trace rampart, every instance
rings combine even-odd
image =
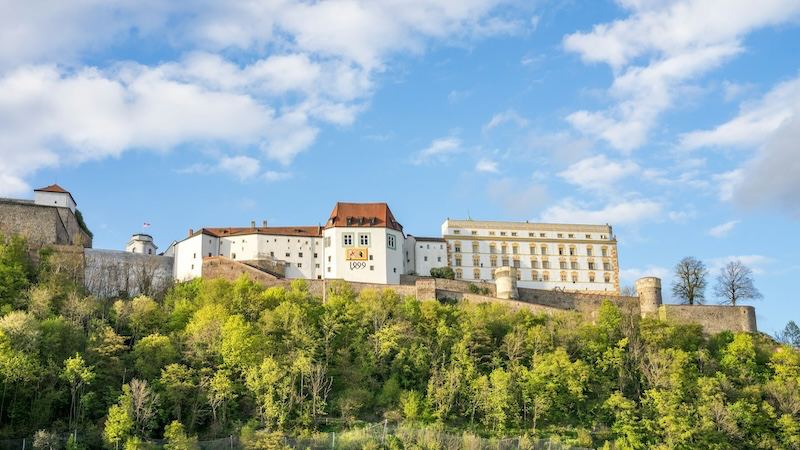
[[[143,254],[112,250],[84,249],[84,285],[89,293],[99,297],[110,297],[122,295],[134,296],[142,294],[154,296],[165,292],[172,285],[174,259],[170,257]]]
[[[24,237],[32,247],[36,248],[48,245],[76,245],[89,248],[92,246],[92,240],[80,227],[74,214],[67,208],[39,205],[29,201],[5,199],[0,199],[0,235],[19,235]]]

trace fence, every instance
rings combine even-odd
[[[431,428],[416,428],[404,425],[389,425],[385,421],[341,432],[319,432],[302,436],[278,436],[265,447],[317,450],[396,449],[411,448],[429,450],[581,450],[582,448],[568,445],[554,439],[536,439],[525,436],[501,439],[481,437],[468,432],[457,434]],[[211,440],[198,441],[199,450],[237,450],[249,448],[266,448],[262,445],[252,446],[233,435]],[[0,440],[0,450],[33,450],[33,438]],[[164,449],[166,442],[162,440],[146,440],[146,450]],[[53,443],[52,450],[64,448],[66,437]]]

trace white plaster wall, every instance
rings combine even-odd
[[[447,243],[443,242],[427,241],[417,241],[415,247],[416,256],[415,265],[415,270],[418,275],[423,276],[430,276],[430,270],[433,268],[446,267],[449,263],[447,259]]]
[[[399,284],[400,276],[403,272],[403,247],[404,237],[401,232],[385,228],[360,228],[338,227],[324,230],[324,237],[330,238],[330,246],[324,248],[324,277],[357,282],[395,284]],[[369,259],[365,261],[357,261],[362,264],[350,264],[357,262],[346,260],[346,249],[351,248],[361,248],[359,241],[359,234],[369,234],[369,245],[365,246],[368,250]],[[348,247],[343,246],[343,236],[347,233],[352,233],[354,240],[353,245]],[[392,234],[395,238],[395,249],[387,248],[387,234]]]
[[[34,203],[40,205],[71,208],[70,209],[74,214],[76,207],[76,205],[69,194],[63,193],[36,191],[34,194]]]
[[[204,251],[208,252],[211,247],[215,244],[216,238],[200,234],[177,243],[173,246],[174,266],[174,276],[177,281],[185,281],[202,276],[202,259],[204,255],[208,255]]]

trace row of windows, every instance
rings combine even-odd
[[[568,262],[564,261],[559,261],[559,269],[566,269],[581,270],[582,266],[579,262],[575,261]],[[501,259],[502,266],[512,266],[516,268],[521,268],[521,261],[518,259],[511,260],[506,257]],[[591,261],[586,264],[586,269],[591,270],[599,269],[600,265]],[[483,267],[483,264],[478,256],[472,258],[473,266],[478,267]],[[498,261],[497,257],[491,256],[489,262],[491,267],[498,267]],[[608,271],[612,270],[612,264],[609,262],[602,262],[602,269]],[[454,259],[454,266],[458,267],[462,266],[462,258],[457,255]],[[539,269],[539,261],[532,259],[530,262],[530,268]],[[541,268],[546,269],[550,269],[550,261],[544,259],[541,263]]]
[[[545,271],[540,274],[538,271],[534,270],[530,272],[530,278],[525,279],[531,281],[546,282],[551,281],[550,272]],[[563,271],[559,273],[559,281],[566,282],[578,283],[580,279],[578,272],[573,272],[568,276],[567,272]],[[472,274],[472,279],[478,280],[482,280],[481,269],[473,269]],[[457,279],[463,279],[464,275],[464,271],[459,268],[455,268],[455,275]],[[589,283],[599,282],[594,273],[590,273],[587,278]],[[603,283],[611,283],[611,273],[603,273]],[[517,280],[522,281],[523,279],[523,271],[517,271],[516,276]],[[490,274],[492,281],[496,278],[494,270],[491,270]]]
[[[494,235],[517,237],[519,232],[512,232],[488,230],[487,235],[492,236],[496,236]],[[547,233],[539,232],[540,233],[528,232],[526,237],[533,237],[546,238],[548,237]],[[576,236],[580,236],[580,234],[572,233],[566,233],[566,239],[576,239]],[[593,234],[583,234],[583,238],[589,240],[593,239]],[[607,234],[600,234],[598,239],[605,240],[609,239]],[[458,229],[453,229],[452,233],[457,235],[462,234],[462,230]],[[555,238],[565,238],[565,233],[557,233]],[[469,230],[471,235],[475,236],[479,234],[477,230]]]
[[[559,245],[557,249],[558,255],[562,255],[579,256],[577,249],[574,245],[567,247]],[[535,254],[538,246],[542,255],[548,255],[548,247],[545,245],[531,244],[529,248],[531,254]],[[460,242],[456,241],[453,245],[453,253],[462,253],[462,246]],[[492,254],[498,253],[496,243],[489,243],[489,253]],[[472,241],[472,253],[479,253],[479,245],[478,241]],[[508,254],[508,245],[504,243],[500,245],[500,254]],[[590,245],[586,247],[586,252],[585,256],[594,256],[594,248]],[[608,247],[604,246],[600,248],[600,255],[605,257],[609,255]],[[511,254],[519,254],[519,244],[512,244],[511,249]]]

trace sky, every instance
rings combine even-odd
[[[755,303],[759,328],[769,334],[800,318],[796,281],[800,276],[800,8],[798,0],[663,0],[571,1],[467,0],[196,1],[140,0],[0,0],[0,197],[31,198],[33,189],[56,182],[72,192],[94,235],[94,247],[119,249],[146,223],[160,248],[202,226],[247,226],[252,219],[275,226],[324,224],[336,201],[386,201],[408,234],[437,236],[445,218],[612,224],[618,241],[622,283],[647,275],[662,276],[668,303],[672,268],[684,256],[700,257],[710,268],[710,285],[724,263],[737,258],[752,268],[763,299]],[[707,303],[717,301],[709,287]]]

